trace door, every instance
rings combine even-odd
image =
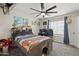
[[[79,48],[79,17],[76,17],[73,21],[73,30],[74,28],[73,35],[74,39],[73,40],[75,46]]]

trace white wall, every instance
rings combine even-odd
[[[6,37],[10,36],[10,30],[12,22],[12,20],[8,17],[10,16],[6,15],[3,14],[1,8],[0,11],[0,39],[4,37]]]
[[[48,20],[46,19],[41,19],[39,20],[40,24],[40,29],[43,29],[47,28],[48,25]],[[43,25],[43,21],[44,23],[46,20],[47,24],[47,25]]]
[[[31,25],[32,29],[34,34],[37,35],[39,31],[39,26],[37,25],[32,25],[32,21],[33,21],[37,20],[33,17],[31,17],[31,16],[24,13],[22,12],[24,11],[20,11],[15,9],[11,10],[11,12],[9,14],[5,15],[3,13],[1,8],[0,11],[0,39],[8,37],[12,36],[11,35],[10,29],[12,28],[12,25],[14,21],[14,17],[13,19],[14,16],[19,16],[25,18],[29,20],[29,25]]]
[[[71,24],[68,24],[68,28],[69,32],[68,30],[69,34],[70,44],[73,45],[74,45],[74,39],[75,41],[74,37],[74,33],[73,35],[74,30],[73,29],[74,21],[73,20],[76,20],[74,18],[78,16],[79,16],[79,10],[77,11],[76,11],[62,15],[57,16],[53,17],[47,18],[44,20],[56,21],[60,20],[64,20],[65,15],[66,16],[70,16],[71,15],[73,19],[72,18],[72,22]]]

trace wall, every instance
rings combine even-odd
[[[40,24],[40,29],[43,29],[48,28],[48,21],[47,19],[41,19],[39,20]],[[43,21],[44,23],[46,20],[47,24],[47,25],[43,25]]]
[[[73,31],[74,26],[73,28],[74,22],[75,19],[73,18],[77,18],[75,17],[79,16],[79,10],[76,11],[62,15],[57,16],[44,19],[46,20],[55,21],[64,20],[65,15],[66,16],[68,16],[72,15],[72,23],[70,24],[68,24],[68,28],[69,32],[68,30],[69,34],[70,44],[73,45],[74,45],[74,39],[75,41],[74,37],[74,33],[73,35],[74,29]],[[42,26],[43,26],[43,25],[42,24]]]
[[[32,29],[34,34],[37,35],[39,31],[39,26],[37,25],[32,25],[32,21],[36,21],[36,19],[24,13],[22,12],[24,11],[20,11],[15,9],[11,10],[11,12],[9,14],[5,15],[3,13],[1,8],[0,11],[0,39],[8,37],[12,36],[11,35],[11,31],[10,30],[12,27],[13,21],[14,23],[14,18],[12,17],[16,16],[20,16],[24,18],[29,19],[29,25],[31,25]]]

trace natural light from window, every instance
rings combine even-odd
[[[49,24],[49,28],[52,29],[53,29],[54,36],[55,35],[64,35],[64,21],[53,21],[51,22],[50,20]]]

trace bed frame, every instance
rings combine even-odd
[[[49,40],[46,40],[42,42],[37,46],[34,48],[29,52],[27,52],[27,50],[21,46],[18,42],[15,41],[16,45],[23,51],[25,55],[30,56],[42,56],[42,52],[43,48],[47,47],[48,48],[48,52],[47,55],[51,55],[52,47],[53,47],[52,44],[52,39],[47,39]]]

